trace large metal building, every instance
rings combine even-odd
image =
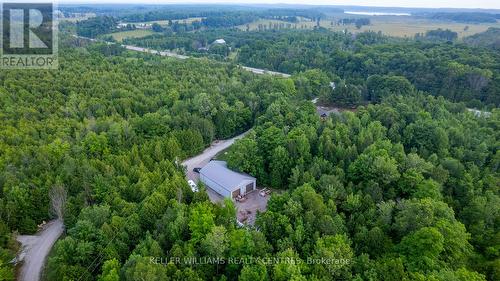
[[[236,172],[229,169],[225,161],[212,160],[200,170],[200,180],[206,185],[224,197],[234,198],[239,195],[243,195],[255,189],[256,189],[256,179],[246,174]]]

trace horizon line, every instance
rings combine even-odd
[[[242,3],[226,1],[213,1],[208,2],[196,1],[166,1],[154,2],[151,0],[144,1],[138,0],[133,0],[124,2],[123,0],[107,0],[103,2],[96,0],[76,1],[66,0],[59,0],[57,5],[118,5],[154,5],[159,6],[166,5],[206,5],[251,6],[300,6],[323,7],[344,7],[367,8],[389,8],[412,9],[445,9],[468,10],[493,10],[500,11],[500,7],[497,8],[471,7],[441,6],[437,7],[421,6],[397,6],[389,5],[385,6],[377,5],[342,4],[312,3],[298,3],[278,2],[274,3],[256,2],[244,2]]]

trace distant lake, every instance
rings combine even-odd
[[[411,16],[411,14],[409,13],[400,13],[382,12],[358,12],[346,11],[343,13],[348,14],[358,15],[377,16]]]

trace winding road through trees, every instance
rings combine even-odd
[[[160,51],[152,49],[141,47],[129,45],[119,45],[128,50],[140,52],[153,54],[162,56],[173,57],[179,59],[187,59],[192,57],[179,54],[169,51]],[[240,65],[240,67],[245,70],[253,73],[262,75],[264,74],[283,77],[284,78],[288,78],[292,76],[289,74],[273,71],[262,69],[245,66]],[[94,42],[101,42],[110,45],[117,43],[86,37],[75,35],[73,37],[91,41]]]
[[[63,232],[64,228],[63,222],[60,220],[53,220],[45,225],[42,230],[35,235],[21,235],[16,238],[22,244],[22,248],[18,258],[23,261],[20,272],[18,277],[18,281],[36,281],[40,280],[41,274],[47,257],[52,247]]]

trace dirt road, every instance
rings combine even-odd
[[[198,179],[198,173],[193,172],[193,168],[198,167],[202,167],[206,164],[215,156],[220,152],[226,149],[232,145],[234,141],[241,138],[245,136],[249,131],[243,133],[230,139],[214,141],[211,146],[207,148],[200,154],[191,158],[187,159],[181,164],[187,168],[186,174],[188,178],[196,182]]]
[[[64,226],[61,220],[53,220],[45,225],[43,229],[35,235],[21,235],[16,238],[22,244],[22,248],[21,252],[18,256],[19,259],[23,261],[18,279],[18,281],[36,281],[40,280],[41,274],[47,257],[53,245],[63,232]]]

